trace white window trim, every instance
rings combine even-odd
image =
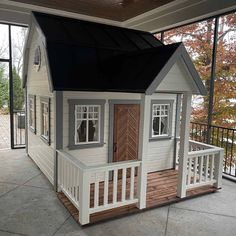
[[[70,150],[81,149],[98,147],[102,147],[104,144],[104,116],[105,106],[106,100],[102,99],[68,99],[69,107],[69,142],[68,149]],[[75,112],[75,107],[76,105],[83,106],[95,106],[99,105],[100,107],[99,120],[99,129],[98,140],[100,141],[84,142],[76,142],[76,137],[75,133],[77,128],[76,125],[76,120],[77,118]]]
[[[100,143],[100,139],[101,125],[101,105],[95,105],[91,104],[89,105],[75,105],[75,109],[74,114],[75,118],[75,124],[74,141],[75,145],[89,144],[93,144]],[[86,106],[88,110],[89,107],[98,107],[98,118],[96,119],[92,118],[88,118],[88,114],[86,118],[81,119],[77,118],[77,107],[83,107]],[[77,121],[80,121],[78,120],[82,121],[86,120],[86,142],[76,142],[77,138]],[[96,121],[94,120],[98,121],[98,141],[88,141],[89,131],[89,124],[88,126],[89,120]]]
[[[171,106],[170,103],[163,104],[159,104],[153,103],[152,106],[152,134],[152,138],[159,137],[164,137],[169,136],[170,129],[169,125],[170,115],[171,112],[170,111]],[[155,117],[159,117],[159,133],[161,130],[161,118],[163,117],[167,117],[167,126],[168,124],[166,134],[156,134],[158,135],[153,134],[154,133],[153,126],[153,121]],[[162,109],[161,106],[168,106],[168,114],[166,115],[162,115],[161,113]],[[158,115],[154,115],[153,113],[154,113],[153,109],[154,111],[154,106],[160,106],[160,114]]]
[[[33,132],[35,135],[36,133],[36,96],[34,95],[28,95],[29,103],[28,102],[29,106],[29,130]],[[31,110],[34,115],[33,120],[32,124],[33,123],[35,125],[32,125],[34,126],[30,125],[30,114]],[[30,107],[30,103],[32,100],[32,110]]]
[[[174,100],[168,99],[163,100],[159,99],[161,100],[151,100],[150,115],[150,128],[149,137],[149,141],[161,140],[162,139],[170,139],[172,135],[172,128],[173,110],[173,106]],[[168,113],[168,121],[167,134],[165,134],[153,135],[153,111],[154,105],[167,105],[169,106]],[[161,116],[162,115],[158,116],[161,117]]]
[[[41,97],[40,100],[40,116],[41,120],[40,122],[41,128],[40,126],[41,138],[42,140],[49,145],[50,145],[50,127],[51,129],[50,124],[50,98],[45,97]],[[43,108],[43,104],[46,104],[48,107],[48,112],[47,116],[48,122],[48,136],[45,135],[43,131],[43,123],[44,117]]]

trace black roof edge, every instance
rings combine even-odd
[[[119,26],[103,23],[99,23],[92,21],[85,20],[74,18],[63,16],[58,15],[50,13],[51,14],[34,11],[32,11],[32,14],[35,15],[48,16],[60,19],[64,19],[63,18],[67,20],[86,22],[87,23],[97,25],[105,25],[109,27],[113,27],[117,28],[131,31],[139,33],[149,34],[153,36],[153,34],[147,31],[133,29],[131,28],[127,28]],[[160,40],[159,41],[164,45]]]

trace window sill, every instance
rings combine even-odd
[[[44,136],[42,135],[40,136],[42,141],[48,145],[50,145],[50,140]]]
[[[36,129],[30,126],[29,125],[29,129],[32,133],[36,134]]]
[[[84,144],[70,145],[68,147],[69,150],[84,149],[89,148],[93,148],[100,147],[104,146],[105,143],[90,143],[92,144],[87,143],[89,144]]]
[[[172,136],[161,136],[159,137],[155,137],[149,138],[149,142],[157,141],[162,140],[169,140],[173,138]]]

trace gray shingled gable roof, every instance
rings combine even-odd
[[[45,38],[46,44],[46,51],[52,86],[53,90],[64,91],[103,91],[122,92],[145,93],[150,94],[154,92],[153,86],[159,84],[179,57],[183,58],[201,94],[205,94],[205,89],[183,45],[179,43],[168,45],[164,45],[151,34],[146,32],[95,23],[72,19],[40,13],[33,13],[35,22],[42,32]]]

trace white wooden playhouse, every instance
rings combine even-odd
[[[38,13],[33,13],[29,34],[25,49],[24,76],[24,86],[27,98],[27,152],[54,186],[60,198],[82,225],[125,213],[181,200],[183,198],[215,191],[221,187],[223,149],[189,140],[189,128],[191,109],[191,98],[193,94],[206,94],[204,86],[195,69],[182,43],[168,45],[164,45],[150,33]]]

